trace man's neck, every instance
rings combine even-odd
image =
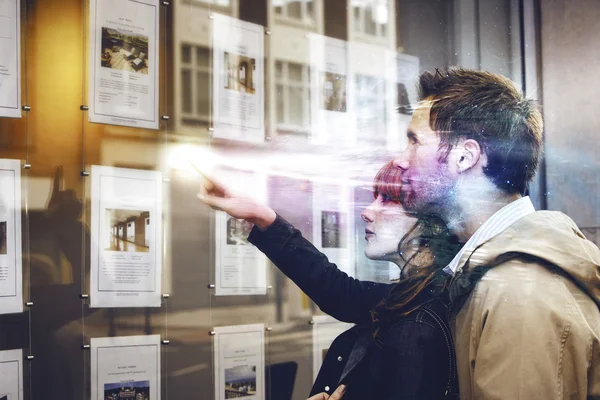
[[[457,196],[455,207],[450,207],[444,218],[448,227],[458,238],[461,243],[466,243],[483,224],[497,212],[505,206],[522,197],[518,194],[508,194],[498,189],[494,188],[490,190],[479,191],[476,195]]]

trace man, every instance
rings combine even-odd
[[[407,132],[409,143],[407,148],[395,162],[403,171],[403,204],[407,210],[436,212],[465,245],[446,269],[453,277],[450,289],[454,333],[461,399],[600,399],[600,250],[584,237],[572,220],[559,212],[535,211],[528,197],[523,196],[536,171],[542,149],[542,117],[533,102],[524,98],[512,82],[501,76],[479,71],[453,69],[443,73],[424,73],[420,79],[420,101]]]

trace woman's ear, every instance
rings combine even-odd
[[[476,140],[470,139],[466,139],[462,144],[460,153],[457,159],[457,169],[458,173],[463,173],[474,167],[479,161],[481,157],[482,150],[479,144]]]

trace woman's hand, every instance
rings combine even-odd
[[[238,219],[243,219],[258,226],[261,229],[265,229],[275,221],[276,217],[276,212],[269,207],[261,204],[250,198],[235,194],[223,184],[219,182],[213,177],[208,178],[204,173],[205,183],[201,187],[201,191],[197,196],[203,203],[216,210],[224,211],[231,216]]]
[[[327,393],[323,392],[313,396],[306,400],[341,400],[346,390],[346,386],[344,385],[340,385],[336,390],[330,397]]]

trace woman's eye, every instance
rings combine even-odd
[[[389,196],[386,194],[381,194],[382,202],[386,202],[389,201]]]

